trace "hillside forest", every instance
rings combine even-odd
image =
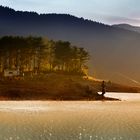
[[[86,63],[89,58],[89,54],[84,48],[80,48],[76,46],[73,46],[70,42],[60,41],[47,40],[47,41],[40,37],[18,37],[6,36],[1,38],[0,39],[0,72],[2,73],[3,71],[7,69],[14,70],[19,70],[21,74],[22,73],[29,73],[34,73],[38,74],[42,72],[60,72],[72,74],[85,74],[88,68],[86,65]]]

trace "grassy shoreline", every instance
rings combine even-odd
[[[47,74],[45,75],[40,76],[36,76],[33,78],[26,78],[23,80],[18,81],[16,80],[9,81],[9,80],[0,81],[0,99],[1,101],[6,100],[13,100],[17,101],[30,100],[39,100],[46,101],[50,100],[55,101],[119,101],[119,99],[104,97],[98,94],[99,91],[101,91],[101,82],[93,81],[91,81],[87,79],[83,79],[82,76],[77,76],[58,74]],[[134,88],[120,86],[120,90],[119,90],[119,86],[117,84],[114,84],[106,83],[107,91],[113,92],[111,91],[115,90],[122,91],[123,88],[124,92],[128,90],[133,91]]]

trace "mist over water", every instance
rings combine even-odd
[[[134,101],[132,102],[139,101],[140,103],[140,93],[115,93],[109,92],[111,93],[107,93],[106,96],[108,97],[117,98],[123,101]]]
[[[124,101],[112,101],[106,102],[97,101],[90,102],[92,101],[81,101],[75,102],[77,101],[67,102],[69,101],[64,102],[58,101],[59,102],[51,101],[25,101],[21,102],[13,101],[4,101],[0,102],[0,139],[3,140],[79,140],[136,140],[140,140],[140,94],[133,94],[133,98],[137,96],[138,100],[133,100],[131,95],[126,94],[128,98]],[[115,93],[113,93],[106,94],[110,96]],[[121,96],[123,95],[123,100],[125,95],[117,93]],[[131,100],[129,98],[130,96]]]

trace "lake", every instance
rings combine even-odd
[[[122,101],[76,101],[43,101],[0,101],[0,140],[140,140],[140,94],[115,93],[107,93],[106,96],[112,97],[116,97],[122,99]]]

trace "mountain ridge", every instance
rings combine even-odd
[[[134,26],[129,24],[123,23],[125,24],[115,24],[111,26],[116,27],[123,29],[127,29],[126,30],[137,32],[140,33],[140,27],[138,26]]]
[[[23,25],[30,24],[31,20],[32,20],[33,23],[35,21],[34,25],[35,24],[37,27],[38,23],[38,19],[35,18],[38,18],[47,25],[45,26],[51,25],[55,23],[55,24],[57,23],[58,27],[61,24],[67,24],[67,25],[72,27],[73,25],[77,27],[76,28],[80,27],[78,26],[83,27],[84,25],[88,26],[85,28],[87,29],[91,28],[98,29],[99,32],[99,27],[108,30],[108,29],[112,30],[116,30],[116,28],[113,28],[109,25],[108,25],[94,21],[82,18],[79,18],[75,16],[68,14],[55,14],[57,13],[49,14],[39,14],[35,12],[19,11],[15,11],[14,9],[7,7],[0,6],[0,15],[1,19],[6,21],[7,19],[9,22],[13,22],[16,26],[16,21],[14,23],[14,19],[15,20],[19,20],[19,22],[24,22]],[[71,20],[76,21],[71,23],[70,22]],[[51,20],[49,22],[48,24],[47,20]],[[21,25],[22,25],[22,23],[18,24]],[[101,28],[100,31],[101,29],[103,33],[103,31]],[[26,20],[24,19],[25,17],[26,19]],[[89,29],[88,31],[90,31]],[[43,23],[42,24],[43,26]],[[41,35],[42,37],[42,34]]]
[[[10,8],[0,7],[0,20],[1,18],[0,27],[0,36],[5,36],[9,35],[16,36],[40,36],[51,39],[56,40],[70,41],[73,44],[82,47],[86,48],[89,52],[91,56],[90,67],[90,74],[91,74],[98,78],[105,79],[125,84],[134,85],[139,85],[133,82],[128,78],[123,77],[133,77],[135,81],[140,81],[140,77],[139,73],[140,69],[140,62],[138,61],[140,57],[140,50],[139,46],[140,42],[140,34],[135,32],[120,28],[107,25],[89,20],[86,20],[82,18],[77,18],[77,17],[65,14],[38,14],[34,12],[28,12],[16,11]],[[125,74],[125,76],[120,76],[119,72],[121,75]]]

